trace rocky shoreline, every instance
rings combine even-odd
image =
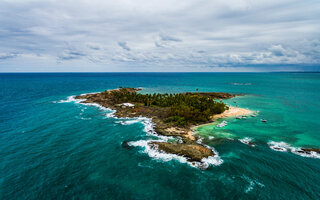
[[[156,133],[165,136],[169,136],[178,137],[180,142],[175,143],[163,142],[150,142],[151,146],[159,150],[167,153],[174,154],[185,157],[189,162],[201,162],[202,158],[207,158],[215,155],[214,151],[204,145],[197,143],[197,136],[193,134],[193,128],[197,125],[203,125],[204,123],[200,124],[183,126],[176,126],[171,123],[165,122],[166,117],[167,119],[168,108],[164,107],[146,106],[136,102],[117,102],[112,98],[114,93],[123,92],[135,93],[142,89],[132,88],[123,88],[119,89],[109,90],[100,93],[88,94],[74,97],[77,99],[83,99],[82,103],[96,103],[104,107],[115,110],[114,116],[121,118],[127,118],[144,117],[151,118],[154,125],[154,129]],[[181,93],[185,95],[200,95],[208,98],[221,100],[234,97],[236,95],[225,93],[215,93]],[[212,123],[214,119],[213,117],[206,123]]]
[[[210,119],[203,123],[189,124],[182,126],[176,126],[178,125],[165,121],[168,117],[169,108],[167,107],[151,106],[145,105],[140,102],[133,102],[129,101],[123,102],[119,102],[113,97],[118,93],[136,93],[142,89],[136,88],[121,88],[119,89],[107,90],[103,92],[76,96],[75,99],[82,100],[82,103],[94,103],[110,109],[115,110],[114,116],[120,118],[134,118],[145,117],[151,119],[154,126],[153,128],[156,133],[163,136],[169,136],[178,138],[178,142],[154,141],[147,142],[150,147],[159,151],[184,157],[188,161],[191,163],[195,162],[200,163],[200,167],[203,163],[203,160],[217,156],[215,151],[209,147],[198,142],[198,136],[194,134],[194,131],[197,127],[212,123],[219,118],[230,117],[234,117],[240,115],[248,115],[252,114],[252,111],[241,108],[231,107],[227,108],[224,112],[210,116]],[[208,99],[221,101],[223,99],[227,99],[235,97],[236,95],[225,93],[219,93],[209,92],[207,93],[180,93],[183,95],[197,95],[208,98]],[[314,148],[302,148],[301,149],[293,151],[301,155],[310,156],[314,154],[320,155],[320,149]],[[244,140],[243,138],[241,142],[251,146],[255,146],[254,142]],[[288,151],[282,147],[272,146],[272,149],[279,151]],[[122,147],[129,147],[128,142],[123,142]]]

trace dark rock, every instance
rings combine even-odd
[[[128,148],[127,149],[132,147],[128,144],[128,141],[123,141],[121,145],[123,149],[124,148]]]
[[[212,150],[201,145],[196,143],[190,144],[180,143],[176,143],[156,142],[152,142],[151,144],[157,145],[159,150],[161,150],[167,153],[170,153],[187,157],[189,161],[194,161],[201,162],[202,159],[210,156],[214,156],[214,154]]]
[[[296,152],[306,154],[310,155],[312,153],[308,151],[299,150]]]
[[[306,153],[308,152],[310,155],[311,151],[318,153],[319,155],[320,153],[320,149],[314,148],[302,148],[300,149]]]

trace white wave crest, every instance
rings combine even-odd
[[[82,103],[80,102],[87,100],[85,99],[75,99],[76,95],[71,95],[73,96],[68,96],[67,99],[63,100],[55,101],[52,102],[55,103],[67,103],[71,102]],[[95,92],[91,93],[86,93],[80,94],[80,96],[84,96],[90,94],[96,94],[99,92]]]
[[[223,162],[223,161],[216,150],[213,148],[207,145],[203,145],[206,147],[212,150],[214,154],[214,156],[209,156],[208,158],[204,158],[200,161],[206,166],[207,169],[209,166],[209,165],[213,165],[217,166],[222,164]]]
[[[249,193],[252,189],[254,189],[255,186],[257,186],[261,188],[265,187],[265,185],[256,180],[252,179],[249,177],[245,175],[244,175],[241,177],[249,183],[250,184],[246,187],[245,192],[245,193]]]
[[[152,119],[147,118],[143,118],[144,120],[142,122],[144,126],[144,131],[148,134],[153,135],[157,135],[157,134],[154,129],[154,122],[153,124]]]
[[[130,125],[136,123],[141,122],[141,120],[137,119],[133,120],[121,121],[119,123],[123,125]]]
[[[268,144],[270,148],[276,151],[289,152],[291,152],[295,154],[300,156],[312,158],[316,158],[320,159],[320,154],[314,151],[305,151],[300,147],[294,147],[284,142],[278,142],[270,141]]]
[[[67,99],[57,101],[53,101],[53,103],[63,103],[76,102],[80,102],[84,100],[80,99],[75,99],[75,95],[73,95],[68,97],[67,98]]]
[[[244,144],[249,145],[254,147],[255,145],[256,144],[252,144],[252,138],[248,137],[246,137],[242,139],[239,139],[240,142]]]
[[[169,161],[173,159],[175,159],[183,163],[186,163],[187,161],[188,160],[184,157],[173,154],[165,153],[150,145],[149,143],[152,142],[164,142],[161,140],[140,140],[138,141],[127,142],[129,146],[142,147],[144,148],[143,153],[146,153],[151,157],[155,159],[159,159],[163,161]]]
[[[78,103],[85,105],[97,107],[102,110],[109,111],[111,112],[106,114],[106,117],[110,117],[123,120],[119,122],[123,125],[129,125],[135,123],[141,122],[144,126],[144,131],[147,135],[152,136],[159,138],[158,140],[143,140],[128,142],[128,145],[133,146],[137,146],[145,148],[143,152],[148,154],[151,158],[160,159],[164,161],[169,161],[173,159],[177,160],[182,163],[188,163],[190,166],[199,168],[204,169],[208,168],[211,165],[219,165],[223,163],[223,161],[215,150],[208,146],[206,147],[212,149],[214,155],[207,158],[203,158],[200,162],[189,162],[186,157],[181,156],[174,154],[170,154],[159,150],[153,145],[149,145],[150,142],[155,141],[162,142],[166,142],[170,139],[174,139],[174,137],[168,136],[164,136],[157,134],[154,128],[154,124],[150,118],[143,117],[131,118],[119,118],[114,115],[116,111],[109,108],[104,107],[99,104],[95,103],[81,103],[87,99],[75,99],[75,95],[69,97],[65,100],[60,100],[59,103],[73,102]],[[202,138],[198,139],[197,143],[202,144]],[[80,94],[83,96],[88,94]],[[86,120],[85,117],[81,119]],[[92,94],[94,93],[89,93]]]
[[[127,117],[123,118],[118,118],[113,115],[113,113],[109,113],[112,115],[110,116],[123,121],[120,121],[115,123],[119,123],[123,125],[130,125],[136,123],[141,123],[145,126],[144,127],[143,131],[149,136],[153,136],[158,138],[165,142],[166,142],[170,139],[175,139],[171,136],[167,136],[159,135],[154,129],[154,123],[153,123],[151,118],[143,117],[137,117],[131,118]]]
[[[149,154],[147,155],[157,160],[166,161],[176,160],[180,162],[181,163],[186,163],[193,167],[204,169],[206,169],[211,165],[219,165],[223,163],[223,160],[219,157],[217,152],[214,151],[215,155],[213,156],[209,156],[208,158],[204,158],[199,162],[192,162],[188,161],[186,157],[181,156],[174,154],[167,153],[157,149],[155,145],[151,145],[148,143],[153,142],[164,142],[161,140],[141,140],[137,141],[134,141],[128,142],[129,147],[130,146],[138,147],[142,147],[144,148],[143,153]]]
[[[101,110],[108,111],[114,111],[112,109],[99,105],[101,104],[95,103],[81,103],[81,102],[79,103],[85,105],[89,106],[93,106],[97,107]]]
[[[291,148],[292,147],[288,144],[284,142],[278,142],[270,141],[268,144],[270,148],[276,151],[278,151],[285,152],[290,150]]]
[[[320,154],[316,152],[312,151],[308,152],[308,154],[305,150],[304,152],[301,148],[296,149],[298,150],[292,151],[292,153],[305,157],[314,158],[320,159]]]
[[[232,85],[252,85],[252,83],[229,83]]]
[[[144,132],[148,133],[147,134],[147,135],[156,137],[160,139],[165,142],[166,142],[170,139],[174,139],[172,138],[174,137],[168,136],[159,135],[154,129],[154,122],[153,124],[152,119],[144,117],[140,117],[140,119],[144,119],[142,120],[142,124],[144,125]]]
[[[93,106],[97,107],[101,110],[106,111],[108,111],[108,114],[107,112],[106,117],[115,117],[114,114],[116,111],[106,107],[99,105],[101,104],[95,103],[82,103],[87,100],[85,99],[75,99],[76,96],[74,95],[67,97],[67,99],[65,100],[54,101],[53,103],[67,103],[72,102],[80,104],[89,106]],[[80,95],[81,96],[83,96],[89,94],[96,94],[94,93],[85,93]],[[83,112],[83,108],[81,111]],[[85,107],[84,109],[86,109]]]

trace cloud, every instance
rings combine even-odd
[[[16,53],[0,53],[0,60],[4,60],[17,57],[19,55]]]
[[[101,46],[98,44],[94,44],[91,43],[87,44],[87,47],[92,50],[101,50]]]
[[[293,57],[297,56],[298,52],[294,51],[290,49],[286,49],[281,46],[283,45],[274,45],[269,48],[269,49],[271,53],[275,56],[282,56]]]
[[[128,47],[126,42],[118,42],[118,45],[125,50],[129,51],[132,50]]]
[[[87,55],[79,51],[73,50],[65,50],[58,58],[61,60],[69,60],[78,59],[82,58],[86,56]]]
[[[284,56],[285,54],[285,49],[280,45],[274,45],[270,48],[269,49],[273,55],[278,56]]]
[[[170,71],[174,65],[177,71],[200,69],[209,69],[217,67],[227,71],[226,65],[230,70],[242,65],[262,65],[266,66],[293,65],[302,65],[307,66],[320,64],[320,11],[320,1],[313,1],[285,0],[281,1],[269,0],[254,1],[246,0],[232,0],[228,1],[220,0],[211,1],[188,0],[184,1],[174,0],[153,1],[149,0],[138,0],[134,2],[129,0],[110,1],[88,0],[78,0],[76,8],[73,1],[27,0],[0,1],[0,21],[1,25],[0,36],[0,55],[1,62],[0,67],[3,71],[12,69],[6,67],[9,62],[16,65],[24,65],[27,61],[35,64],[26,67],[25,71],[33,70],[33,66],[39,65],[46,66],[46,58],[48,63],[55,63],[57,68],[70,64],[68,71],[78,70],[74,66],[85,68],[89,71],[97,68],[102,71],[111,71],[113,66],[118,66],[117,70],[142,70],[137,66],[144,66],[143,71]]]
[[[178,38],[167,35],[160,34],[160,37],[162,41],[168,41],[177,42],[181,42],[182,40]]]
[[[164,47],[164,45],[163,45],[159,42],[155,41],[157,42],[154,42],[155,46],[161,48],[159,47]]]

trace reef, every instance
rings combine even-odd
[[[300,148],[302,149],[297,151],[300,153],[309,154],[311,154],[311,152],[316,152],[314,153],[320,154],[320,149],[314,148]]]

